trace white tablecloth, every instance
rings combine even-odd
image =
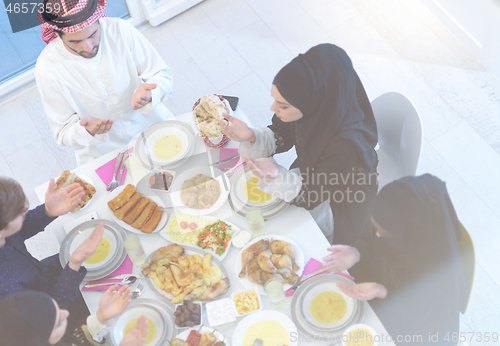
[[[327,248],[330,244],[306,209],[290,206],[285,212],[265,222],[268,234],[275,234],[284,235],[290,238],[300,245],[304,255],[306,264],[311,257],[321,261],[328,253]],[[72,220],[95,211],[101,219],[112,220],[111,212],[107,205],[109,193],[105,191],[105,185],[95,172],[95,170],[115,157],[121,151],[127,150],[126,145],[74,170],[76,174],[81,173],[92,179],[97,191],[88,207],[74,214],[69,214],[59,217],[45,229],[49,232],[53,232],[61,245],[65,235],[63,225]],[[238,259],[239,249],[231,247],[227,255],[222,262],[229,274],[231,286],[230,293],[244,289],[238,280],[235,270],[235,263]],[[157,234],[139,235],[142,245],[148,255],[160,247],[168,245],[168,241]],[[223,218],[242,229],[248,229],[245,218],[232,212],[227,201],[223,207],[216,212],[216,216]],[[369,305],[368,304],[363,322],[373,327],[379,335],[387,333],[385,329]],[[96,312],[102,292],[83,292],[83,296],[91,312]],[[231,341],[233,332],[241,317],[235,323],[225,328],[217,328],[220,332],[224,334],[231,345],[236,346]],[[142,282],[145,287],[140,298],[159,298],[146,283]],[[43,203],[48,182],[35,188],[38,197]],[[191,113],[186,113],[175,118],[193,125]],[[233,115],[249,124],[252,124],[240,108]],[[299,345],[319,345],[315,342],[306,342],[305,337],[299,335]],[[266,298],[262,296],[263,309],[272,309]],[[204,142],[199,141],[197,151],[200,152],[205,150]],[[290,296],[288,306],[282,312],[291,317],[290,310]],[[203,324],[208,327],[208,320],[204,309]],[[378,345],[394,345],[394,342],[382,342]],[[140,279],[131,287],[134,289],[144,279]],[[237,147],[237,143],[230,142],[227,147]],[[128,176],[125,184],[132,182]],[[138,268],[134,267],[134,273],[139,273]],[[182,167],[174,170],[182,173]]]

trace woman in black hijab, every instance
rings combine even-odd
[[[351,297],[363,300],[384,297],[369,302],[389,333],[397,344],[450,345],[455,344],[453,334],[459,332],[459,310],[466,297],[466,289],[464,271],[460,256],[458,242],[462,235],[461,226],[446,189],[445,183],[433,176],[427,174],[417,177],[406,177],[385,186],[372,204],[371,215],[375,230],[362,236],[356,245],[359,250],[345,246],[331,246],[332,254],[325,258],[326,267],[332,271],[352,268],[350,272],[360,284],[352,285],[338,284],[339,288]],[[359,259],[359,252],[362,258],[359,264],[353,266]],[[397,340],[397,336],[412,338]],[[421,340],[412,337],[422,336]]]
[[[275,100],[270,109],[275,112],[270,126],[266,129],[250,129],[242,121],[230,116],[225,116],[232,124],[220,123],[223,130],[231,139],[240,142],[240,154],[248,156],[247,161],[256,176],[268,179],[258,184],[267,192],[284,195],[283,186],[270,187],[279,174],[286,174],[276,165],[268,161],[256,161],[252,160],[287,151],[296,146],[297,158],[291,168],[300,168],[301,181],[292,198],[283,198],[293,204],[310,210],[325,201],[329,202],[335,221],[333,242],[339,244],[353,244],[361,230],[366,224],[369,205],[377,191],[377,178],[376,169],[378,161],[374,148],[377,142],[377,130],[372,110],[364,89],[345,51],[333,44],[321,44],[298,56],[279,71],[273,82],[271,92]]]

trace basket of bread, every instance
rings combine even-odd
[[[229,139],[222,131],[219,121],[224,119],[221,113],[230,113],[229,108],[224,100],[223,96],[211,94],[202,97],[194,104],[193,109],[196,125],[201,134],[201,136],[208,147],[213,148],[221,148],[228,144]]]

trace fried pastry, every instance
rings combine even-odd
[[[136,189],[134,185],[128,184],[120,194],[110,201],[108,202],[108,206],[114,211],[120,208],[125,205],[136,191]]]
[[[129,213],[128,212],[122,220],[128,224],[132,224],[139,216],[146,207],[150,202],[150,200],[146,197],[142,197],[136,205],[131,209]]]
[[[156,202],[150,201],[148,205],[147,205],[139,216],[131,225],[133,227],[137,229],[139,229],[146,224],[146,223],[154,212],[156,206]]]
[[[114,212],[115,216],[119,219],[122,220],[132,209],[141,199],[142,197],[141,193],[135,192],[127,203],[122,207]]]
[[[141,227],[141,231],[145,233],[151,233],[155,230],[159,223],[162,217],[163,213],[163,212],[158,209],[162,208],[157,206],[155,210],[149,219],[144,226]]]
[[[92,198],[96,192],[95,187],[78,177],[77,175],[66,170],[60,176],[55,183],[54,192],[66,187],[74,183],[78,183],[79,185],[83,187],[85,193],[80,203],[70,211],[74,213],[79,210],[85,206]]]

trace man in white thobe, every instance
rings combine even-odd
[[[134,27],[124,20],[116,18],[107,18],[104,12],[107,0],[48,0],[62,3],[64,10],[54,20],[42,23],[42,37],[48,44],[39,56],[35,71],[36,81],[50,126],[58,144],[74,148],[79,165],[86,163],[112,150],[129,143],[133,136],[155,123],[172,117],[171,112],[161,103],[172,93],[172,78],[170,70],[152,45]],[[72,23],[64,20],[66,16],[84,14],[85,11],[92,11],[91,16],[72,25],[61,25],[61,23]]]

